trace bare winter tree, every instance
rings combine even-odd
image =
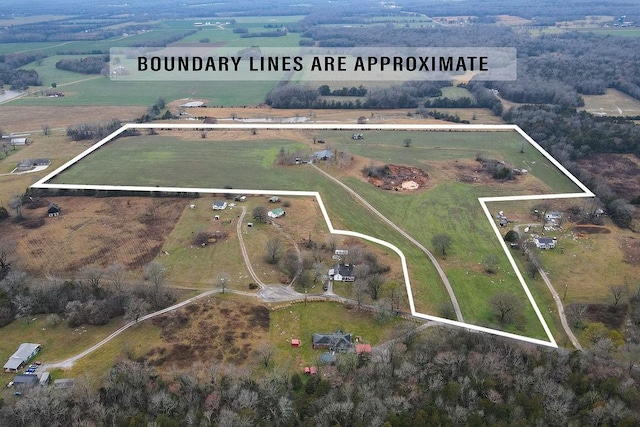
[[[275,348],[272,344],[268,343],[262,343],[256,351],[256,355],[261,362],[266,369],[268,367],[271,359],[275,353]]]
[[[15,262],[16,244],[15,240],[8,237],[0,237],[0,279],[4,278],[7,275],[11,268],[11,265]]]
[[[279,260],[283,245],[282,241],[276,237],[269,240],[266,244],[265,249],[266,253],[265,257],[266,261],[270,264],[276,264]]]
[[[107,279],[111,285],[115,293],[122,294],[124,285],[124,281],[126,276],[126,271],[124,266],[120,262],[115,262],[106,269],[105,274]]]
[[[505,292],[494,295],[490,300],[490,305],[493,310],[496,317],[502,323],[511,323],[516,319],[518,314],[522,311],[523,307],[522,301],[514,294]]]
[[[220,273],[218,276],[216,283],[218,288],[224,294],[229,285],[230,279],[227,273]]]
[[[152,261],[145,265],[143,269],[144,276],[143,277],[151,282],[152,286],[152,290],[153,304],[155,308],[159,307],[159,303],[161,294],[166,278],[166,267],[161,263],[157,261]]]
[[[628,288],[627,286],[623,285],[613,285],[609,287],[609,289],[612,295],[614,303],[613,304],[613,308],[617,307],[622,298],[627,294]]]
[[[98,267],[89,265],[85,265],[78,270],[77,276],[79,280],[91,286],[94,290],[98,290],[100,287],[100,283],[105,273],[105,269]]]
[[[22,210],[23,203],[22,199],[22,195],[14,195],[11,199],[9,203],[10,207],[15,210],[17,219],[23,219]]]
[[[374,301],[378,300],[382,288],[384,284],[384,278],[379,274],[375,274],[370,276],[366,279],[367,288],[371,297]]]
[[[133,297],[128,298],[125,309],[125,319],[129,321],[133,321],[138,322],[139,318],[147,314],[151,308],[150,304],[146,301],[144,299],[133,296]]]
[[[268,217],[267,214],[267,209],[263,206],[257,206],[253,209],[252,214],[252,218],[256,221],[260,223],[265,223]]]

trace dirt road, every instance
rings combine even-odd
[[[444,271],[433,254],[423,245],[390,220],[375,208],[356,192],[336,178],[312,164],[312,167],[331,180],[342,187],[363,204],[366,208],[370,210],[426,254],[436,269],[449,295],[458,321],[460,322],[464,322],[463,316],[452,287]]]

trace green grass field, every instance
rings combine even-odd
[[[252,82],[243,82],[240,92],[234,82],[173,82],[169,84],[163,81],[153,82],[134,82],[112,81],[105,77],[100,77],[65,86],[63,90],[66,96],[59,98],[26,97],[13,101],[11,105],[38,106],[72,106],[95,105],[148,106],[153,105],[159,97],[163,97],[168,101],[187,98],[206,99],[208,105],[225,106],[237,106],[252,105],[262,102],[268,92],[277,82],[260,81]],[[78,80],[94,77],[77,74]]]
[[[382,325],[374,322],[371,314],[354,309],[349,311],[344,305],[330,302],[315,302],[304,304],[300,303],[291,305],[279,310],[272,311],[271,318],[269,336],[276,349],[274,356],[274,364],[302,373],[302,367],[313,365],[318,366],[318,359],[326,350],[312,348],[312,333],[332,333],[339,329],[346,333],[350,333],[354,336],[360,336],[363,342],[377,345],[398,335],[398,327],[404,323],[412,323],[395,319]],[[297,338],[301,340],[301,346],[297,348],[291,348],[290,338]]]
[[[336,148],[380,162],[416,166],[429,173],[432,169],[428,162],[433,161],[463,159],[474,159],[478,153],[490,158],[503,160],[515,167],[524,168],[551,188],[556,192],[575,192],[579,189],[538,151],[533,148],[517,132],[464,132],[402,131],[366,131],[364,140],[351,140],[351,133],[342,131],[320,131],[319,136]],[[411,148],[404,147],[405,138],[411,138]],[[524,153],[520,152],[522,147]]]

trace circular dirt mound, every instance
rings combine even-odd
[[[426,186],[428,178],[428,174],[417,167],[401,166],[390,164],[382,166],[366,168],[362,171],[369,182],[378,187],[386,190],[405,191],[417,190]]]
[[[579,233],[596,234],[607,234],[611,233],[611,230],[605,227],[599,226],[580,225],[582,226],[576,226],[572,228],[572,231]]]

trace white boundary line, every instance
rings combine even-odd
[[[557,348],[558,346],[518,267],[488,209],[487,203],[494,202],[595,197],[592,192],[538,144],[516,125],[393,125],[389,124],[371,125],[346,124],[244,124],[127,124],[92,146],[32,185],[31,188],[54,189],[70,189],[81,190],[85,189],[151,192],[173,192],[215,194],[239,194],[309,196],[316,198],[330,233],[361,238],[378,244],[393,250],[400,258],[411,312],[413,316],[445,324],[518,340],[539,345]],[[502,247],[549,340],[542,340],[417,312],[415,307],[405,255],[397,246],[380,239],[354,231],[334,229],[319,191],[305,191],[194,188],[100,185],[52,184],[47,182],[71,166],[129,129],[185,129],[196,130],[235,129],[239,130],[258,129],[298,129],[321,130],[372,130],[477,131],[514,131],[519,134],[584,192],[542,195],[529,195],[490,197],[482,197],[478,200]]]

